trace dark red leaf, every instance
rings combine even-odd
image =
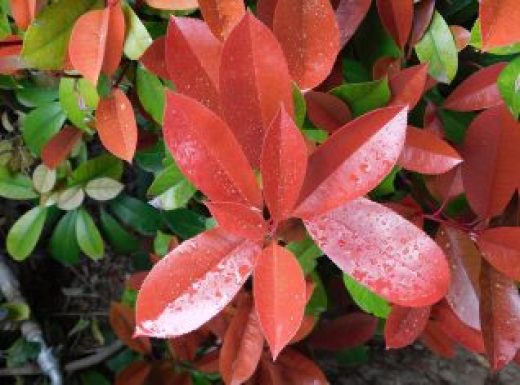
[[[279,357],[275,365],[276,371],[277,369],[281,381],[279,385],[328,385],[329,383],[321,370],[317,365],[317,364],[297,351],[289,348],[285,350]]]
[[[313,153],[309,160],[307,173],[295,215],[304,218],[318,215],[364,195],[377,186],[380,182],[392,169],[398,158],[405,140],[407,107],[389,107],[366,114],[347,124],[338,130],[322,145]]]
[[[144,361],[134,361],[118,373],[115,380],[115,385],[145,385],[146,383],[152,368],[148,362]]]
[[[413,4],[413,0],[377,0],[376,3],[381,20],[385,28],[401,49],[403,49],[410,35],[412,25],[414,9]]]
[[[54,169],[64,161],[69,155],[77,143],[81,140],[83,132],[80,130],[72,126],[66,126],[50,139],[44,146],[41,153],[43,163],[48,167]]]
[[[372,71],[372,76],[374,80],[378,80],[387,77],[391,77],[396,75],[401,69],[401,58],[396,58],[389,56],[383,56],[376,60],[373,66]]]
[[[455,356],[455,347],[454,343],[444,332],[437,321],[429,321],[424,332],[421,337],[422,342],[431,350],[435,353],[442,357],[451,358]]]
[[[480,0],[479,12],[482,35],[482,49],[485,51],[495,48],[510,45],[520,41],[520,11],[517,0]]]
[[[212,200],[217,201],[242,203],[260,208],[262,204],[262,197],[253,172],[231,130],[216,114],[191,98],[167,91],[164,124],[165,142],[172,153],[178,165],[185,175],[191,181],[205,194]]]
[[[340,48],[344,47],[354,34],[370,9],[371,0],[340,0],[337,8],[336,9],[336,20],[339,27],[340,35]]]
[[[258,19],[264,23],[267,26],[272,29],[273,25],[274,16],[278,0],[258,0],[257,3],[256,10]]]
[[[302,322],[306,304],[306,285],[303,271],[298,261],[293,254],[286,249],[273,243],[266,248],[259,257],[253,275],[253,287],[255,306],[260,324],[270,348],[274,360],[282,350],[296,334]]]
[[[446,142],[428,131],[409,126],[407,130],[405,145],[398,161],[399,165],[406,169],[424,174],[442,174],[452,169],[462,162],[462,159],[455,149]]]
[[[144,66],[148,70],[158,76],[164,79],[169,79],[169,74],[167,69],[166,60],[166,37],[163,36],[156,39],[152,43],[141,57],[140,61]]]
[[[139,291],[148,273],[148,271],[142,271],[140,272],[134,273],[129,276],[126,281],[126,286],[131,289],[137,291]]]
[[[497,270],[511,279],[516,281],[520,281],[520,227],[499,227],[488,229],[479,234],[477,241],[478,246],[482,254],[491,265]]]
[[[390,209],[364,198],[359,198],[325,214],[306,220],[305,224],[312,237],[333,262],[355,279],[392,303],[407,307],[422,307],[435,303],[445,295],[448,289],[450,278],[449,266],[442,251],[429,236]]]
[[[512,361],[520,347],[520,299],[516,284],[511,280],[495,270],[487,263],[483,261],[480,279],[481,292],[480,303],[481,326],[488,358],[491,364],[492,370],[499,370]]]
[[[474,119],[466,133],[463,151],[462,177],[468,200],[471,207],[480,217],[487,218],[502,213],[518,185],[518,178],[513,177],[520,168],[520,158],[517,153],[520,146],[520,125],[513,117],[505,106],[501,105],[484,111]]]
[[[300,190],[304,180],[307,166],[307,148],[303,136],[291,118],[282,106],[280,110],[273,120],[265,135],[261,157],[261,167],[264,197],[272,219],[277,222],[287,219],[291,214],[298,198]]]
[[[425,91],[425,87],[426,83],[428,66],[424,64],[421,64],[416,66],[410,67],[401,71],[397,74],[391,77],[389,83],[392,95],[390,105],[408,105],[409,109],[413,109],[417,104]]]
[[[363,344],[372,338],[377,328],[378,319],[366,313],[352,313],[332,320],[323,320],[318,327],[309,338],[309,344],[315,348],[324,350],[337,351],[358,346]]]
[[[136,305],[137,319],[136,334],[162,338],[182,335],[198,328],[222,310],[232,299],[250,275],[257,257],[261,250],[257,244],[231,235],[219,229],[213,229],[183,243],[155,265],[145,280],[138,296]]]
[[[222,40],[226,38],[234,27],[242,18],[245,12],[245,8],[243,0],[198,0],[200,9],[205,21],[215,36]]]
[[[387,348],[402,348],[411,344],[421,335],[427,325],[431,310],[430,306],[415,308],[402,307],[397,305],[393,305],[392,310],[385,324],[384,334]]]
[[[410,35],[409,44],[410,52],[416,44],[421,40],[424,34],[428,28],[432,19],[435,9],[435,0],[422,0],[414,5],[414,11],[413,15],[412,30]]]
[[[312,123],[317,127],[332,133],[344,125],[351,120],[352,116],[350,109],[342,100],[333,95],[327,93],[314,91],[309,91],[304,94],[307,108],[307,116]]]
[[[261,210],[255,207],[247,206],[241,203],[225,202],[206,202],[206,205],[217,222],[219,227],[232,234],[252,240],[263,240],[267,233],[268,229],[267,223],[264,221]]]
[[[242,20],[232,31],[224,45],[220,70],[220,87],[223,116],[230,126],[253,167],[257,167],[260,161],[261,145],[266,132],[282,103],[289,114],[293,115],[292,87],[286,60],[278,42],[270,30],[250,14],[246,14]]]
[[[476,72],[464,80],[450,95],[444,102],[444,107],[451,110],[466,111],[480,110],[485,109],[502,104],[503,100],[497,86],[497,79],[507,63],[497,63]]]
[[[212,374],[219,373],[220,350],[214,350],[210,351],[197,360],[194,364],[195,368],[199,371],[206,374]]]
[[[195,99],[214,111],[218,112],[220,108],[219,97],[219,68],[222,48],[222,44],[212,33],[207,25],[200,20],[194,18],[180,17],[171,17],[166,38],[166,65],[169,77],[176,86],[177,91]]]
[[[122,304],[114,302],[112,302],[110,307],[109,318],[110,325],[117,336],[123,343],[131,349],[137,352],[145,355],[150,354],[152,349],[150,340],[146,337],[132,338],[135,327],[135,315],[133,309]]]
[[[410,196],[406,196],[404,199],[399,202],[388,202],[383,205],[390,208],[409,221],[416,225],[417,227],[422,229],[424,224],[423,213],[422,207],[412,198]]]

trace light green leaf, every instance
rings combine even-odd
[[[391,308],[388,302],[383,298],[374,293],[367,288],[356,281],[348,275],[344,273],[344,282],[346,287],[355,303],[363,310],[380,318],[386,319],[390,312]]]
[[[87,123],[92,119],[92,113],[95,109],[99,101],[99,96],[95,87],[90,82],[85,79],[64,78],[61,79],[59,89],[59,101],[69,120],[77,127],[91,134],[92,130]]]
[[[317,263],[317,258],[324,254],[322,252],[319,248],[309,236],[302,241],[296,242],[292,242],[287,245],[287,249],[291,251],[298,259],[300,263],[305,274],[308,274],[314,271]]]
[[[51,191],[55,185],[57,176],[55,169],[50,169],[43,164],[39,164],[35,169],[32,177],[34,188],[37,191],[41,193],[47,193]]]
[[[174,237],[175,236],[165,233],[161,232],[163,231],[158,231],[154,239],[153,245],[154,253],[160,256],[165,256],[169,251],[169,247],[171,242]]]
[[[59,261],[66,264],[74,264],[79,262],[79,254],[80,252],[76,237],[76,227],[77,211],[73,210],[66,213],[59,221],[51,237],[49,246],[52,256]]]
[[[29,306],[25,303],[19,302],[10,302],[0,305],[0,309],[5,309],[8,313],[8,319],[12,321],[21,321],[28,320],[30,316],[30,310]]]
[[[498,87],[503,99],[507,104],[510,110],[517,120],[520,113],[520,57],[518,57],[511,62],[507,66],[501,73],[498,79]]]
[[[124,189],[124,185],[118,181],[111,178],[102,177],[100,178],[94,179],[86,184],[85,191],[90,198],[100,201],[105,201],[113,199]]]
[[[196,191],[196,189],[190,182],[186,180],[181,180],[177,184],[149,202],[152,206],[158,209],[163,210],[173,210],[179,208],[185,207],[189,201]]]
[[[123,171],[123,165],[122,161],[116,158],[111,155],[105,154],[89,160],[87,162],[83,163],[73,171],[69,181],[69,186],[78,185],[84,185],[91,180],[104,177],[110,178],[118,180],[121,178]]]
[[[391,96],[391,92],[389,87],[387,78],[370,82],[345,84],[335,88],[330,92],[334,95],[340,98],[349,105],[354,116],[358,116],[375,109],[386,105],[389,101]]]
[[[105,237],[110,243],[116,252],[123,254],[131,253],[137,251],[139,247],[139,241],[132,235],[108,213],[104,210],[101,210],[100,221],[102,231]]]
[[[165,88],[159,78],[152,73],[148,71],[140,65],[137,67],[136,80],[136,85],[138,97],[145,111],[149,113],[150,115],[157,123],[162,125],[165,99]]]
[[[123,10],[125,15],[126,27],[127,28],[126,37],[123,50],[125,55],[132,60],[138,60],[152,43],[153,42],[152,38],[144,25],[139,18],[128,4],[124,3],[123,6]]]
[[[98,260],[104,257],[104,243],[97,227],[89,213],[83,209],[79,209],[76,220],[76,236],[80,249],[93,260]]]
[[[25,35],[22,53],[22,57],[29,66],[34,68],[52,70],[57,70],[62,68],[72,29],[77,19],[83,14],[89,10],[102,7],[104,3],[100,0],[58,0],[45,7],[38,15],[29,27]]]
[[[31,178],[19,173],[15,174],[11,174],[7,168],[0,166],[0,197],[16,200],[27,200],[37,198],[38,194],[33,189],[33,184]]]
[[[7,236],[7,249],[10,255],[17,261],[21,261],[27,258],[34,249],[41,235],[47,214],[47,209],[44,207],[36,206],[20,217],[11,228]]]
[[[429,67],[429,74],[441,83],[450,83],[456,75],[458,67],[458,54],[454,39],[448,25],[442,16],[436,11],[433,17],[431,24],[421,40],[415,45],[415,50],[421,63],[428,63]]]
[[[60,192],[57,199],[57,205],[60,209],[68,211],[77,209],[82,204],[85,197],[84,190],[79,186],[74,186]]]
[[[27,146],[35,155],[39,156],[42,148],[60,129],[63,125],[66,119],[66,115],[57,101],[49,104],[39,107],[31,111],[23,120],[21,127],[23,139]]]

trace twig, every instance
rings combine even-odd
[[[21,330],[23,335],[27,341],[40,343],[40,351],[37,358],[37,362],[41,372],[49,377],[52,385],[62,385],[63,381],[58,362],[51,349],[47,345],[44,340],[42,331],[40,327],[35,321],[24,321],[21,325]],[[14,276],[12,272],[5,262],[5,256],[0,253],[0,289],[6,299],[10,302],[22,303],[26,304],[27,302],[20,292],[18,280]]]

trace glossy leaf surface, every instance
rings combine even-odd
[[[221,202],[206,202],[206,205],[209,209],[212,216],[221,228],[232,234],[252,240],[262,241],[266,235],[268,228],[267,224],[263,218],[262,213],[258,208],[244,205],[239,203]]]
[[[428,321],[430,314],[430,307],[411,308],[394,305],[385,325],[384,335],[385,335],[386,348],[401,348],[412,344],[422,333]]]
[[[386,29],[400,48],[404,48],[410,34],[412,26],[413,14],[413,0],[377,0],[376,2],[379,14],[383,24]]]
[[[200,9],[205,21],[215,36],[222,40],[226,38],[235,25],[241,20],[245,12],[244,2],[241,0],[198,0]]]
[[[336,20],[339,27],[340,35],[340,47],[344,47],[354,34],[365,17],[369,10],[371,4],[371,0],[340,0],[336,10]]]
[[[480,0],[479,13],[481,23],[483,50],[487,51],[491,49],[506,46],[520,41],[520,11],[518,4],[515,0]]]
[[[477,244],[482,254],[493,267],[501,273],[513,280],[520,281],[520,228],[514,227],[498,227],[485,230],[477,237]]]
[[[70,153],[78,142],[81,140],[83,132],[72,126],[66,126],[46,143],[43,148],[41,154],[42,160],[47,167],[51,168],[55,168],[68,157]]]
[[[167,69],[166,58],[166,37],[162,36],[154,40],[152,44],[148,48],[140,59],[140,61],[144,66],[148,70],[158,76],[164,79],[169,79],[169,74]]]
[[[520,112],[520,91],[517,86],[517,81],[520,75],[520,59],[517,58],[512,61],[503,69],[498,78],[498,83],[497,83],[500,94],[508,106],[512,114],[518,119]]]
[[[410,67],[399,72],[395,75],[390,77],[389,84],[391,90],[392,96],[390,103],[390,105],[407,105],[411,110],[416,106],[425,91],[427,76],[427,65],[418,65],[416,66]]]
[[[333,95],[326,93],[315,91],[309,91],[304,94],[307,110],[307,116],[314,125],[331,133],[337,130],[351,120],[352,115],[348,106],[340,99]]]

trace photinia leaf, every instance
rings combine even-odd
[[[43,147],[41,153],[42,160],[45,165],[50,168],[53,169],[57,167],[65,160],[66,160],[76,145],[82,139],[83,132],[72,126],[66,126],[52,137]]]
[[[413,0],[377,0],[376,2],[378,11],[382,22],[385,28],[400,48],[403,49],[409,37],[411,31],[412,25],[414,7],[413,6]]]
[[[151,116],[153,120],[159,124],[162,124],[163,120],[165,99],[165,88],[159,78],[145,69],[141,66],[138,66],[136,72],[136,85],[138,97],[144,110]]]
[[[414,108],[420,100],[425,90],[428,66],[423,64],[415,66],[405,69],[390,77],[389,84],[392,96],[390,101],[390,105],[408,105],[410,110]]]
[[[59,100],[62,108],[73,125],[88,133],[92,133],[93,121],[91,113],[95,110],[99,102],[99,96],[95,86],[87,80],[83,78],[77,79],[64,77],[60,80],[59,93]]]
[[[520,59],[516,58],[509,63],[503,70],[498,77],[498,89],[503,99],[507,104],[511,112],[517,120],[520,113],[520,91],[517,86],[518,80],[520,77]]]
[[[439,322],[430,320],[427,325],[421,337],[421,341],[431,350],[438,355],[445,358],[453,358],[455,355],[455,345],[453,340],[447,336],[444,332],[442,328],[439,324]]]
[[[501,213],[505,208],[518,185],[517,178],[512,177],[520,165],[520,157],[516,156],[520,143],[520,130],[519,124],[513,117],[505,106],[501,105],[489,109],[483,112],[473,120],[466,134],[462,153],[464,158],[462,166],[462,175],[468,201],[472,209],[481,217],[488,218]]]
[[[339,3],[336,9],[336,20],[339,27],[340,35],[340,47],[343,48],[352,37],[367,14],[370,8],[371,0],[339,0]]]
[[[111,202],[110,207],[113,213],[117,216],[120,221],[140,234],[146,236],[154,236],[161,224],[161,216],[154,208],[138,199],[122,194],[120,196]]]
[[[255,372],[263,351],[264,339],[254,307],[251,298],[248,296],[242,300],[235,315],[231,321],[224,337],[222,347],[220,352],[219,369],[223,379],[226,384],[241,384],[247,381]]]
[[[346,102],[350,107],[352,112],[355,117],[362,115],[370,111],[384,106],[389,102],[391,95],[387,77],[382,79],[368,82],[344,84],[333,89],[331,93]]]
[[[284,54],[277,40],[270,30],[253,16],[247,13],[230,34],[223,46],[219,80],[223,116],[230,126],[253,168],[259,165],[262,141],[269,125],[277,113],[282,103],[290,116],[293,116],[292,84]]]
[[[178,11],[195,9],[198,8],[198,0],[144,0],[148,5],[153,8],[165,10],[178,10]]]
[[[169,74],[167,70],[166,57],[166,37],[163,36],[158,38],[149,46],[140,59],[141,64],[149,71],[160,77],[164,79],[169,79]]]
[[[48,168],[44,164],[40,164],[34,169],[32,177],[33,185],[34,189],[38,192],[43,194],[48,193],[53,189],[56,183],[57,177],[56,170]]]
[[[337,351],[358,346],[363,344],[372,338],[377,329],[378,319],[370,315],[359,312],[355,312],[330,320],[324,320],[313,333],[309,339],[309,344],[317,349],[333,351]]]
[[[267,224],[263,218],[262,213],[258,208],[247,206],[241,203],[225,202],[206,202],[206,205],[217,222],[219,227],[232,234],[252,240],[257,241],[263,240],[267,233],[268,229]]]
[[[433,78],[442,83],[450,83],[456,75],[458,67],[458,57],[457,50],[453,36],[446,22],[438,12],[435,11],[431,24],[421,40],[414,46],[419,60],[423,63],[428,63],[429,67],[429,73]]]
[[[198,328],[222,310],[232,299],[252,272],[255,261],[261,250],[257,244],[229,234],[219,229],[213,229],[183,243],[156,264],[146,278],[139,293],[136,306],[137,316],[136,334],[162,338],[182,335]]]
[[[430,306],[416,308],[402,307],[397,305],[393,305],[392,310],[386,322],[384,332],[385,340],[387,349],[394,348],[394,349],[406,347],[411,344],[421,335],[427,324],[430,314]]]
[[[520,12],[517,1],[513,0],[481,0],[479,7],[479,14],[481,22],[482,38],[482,49],[485,51],[495,48],[506,46],[520,41]]]
[[[271,29],[273,28],[273,23],[276,6],[277,6],[278,0],[258,0],[256,6],[256,14],[258,19]]]
[[[465,28],[461,26],[457,25],[451,25],[450,27],[450,31],[451,31],[454,38],[458,53],[459,52],[463,50],[463,49],[467,47],[470,41],[471,37],[471,33]]]
[[[55,228],[53,233],[50,239],[49,246],[50,251],[53,257],[59,261],[66,264],[74,264],[79,262],[80,249],[76,237],[76,225],[77,211],[69,211],[62,217]]]
[[[143,23],[131,7],[127,3],[123,3],[123,7],[126,30],[123,51],[128,58],[132,60],[138,60],[144,53],[152,43],[153,41],[148,31]]]
[[[408,170],[418,172],[424,174],[442,174],[452,169],[462,162],[462,159],[455,149],[446,142],[430,132],[429,131],[409,126],[407,130],[405,145],[398,161],[399,165]]]
[[[339,31],[336,23],[334,11],[329,0],[278,0],[274,16],[273,30],[281,45],[285,54],[291,76],[301,89],[305,90],[314,88],[322,82],[330,73],[340,49],[339,44]]]
[[[495,371],[500,369],[512,361],[520,347],[520,299],[517,287],[514,282],[495,270],[487,263],[483,261],[480,279],[481,294],[480,299],[480,311],[482,331],[487,354],[490,361],[491,367]]]
[[[374,293],[367,288],[356,281],[347,274],[343,274],[343,279],[346,287],[354,302],[363,310],[380,318],[387,318],[391,309],[387,301]]]
[[[22,136],[26,145],[35,154],[39,156],[44,145],[57,133],[63,125],[66,119],[64,112],[58,102],[53,102],[37,108],[28,113],[23,120],[21,126]]]
[[[221,40],[225,40],[231,31],[242,18],[245,12],[245,8],[243,0],[198,0],[200,10],[206,23],[209,27],[215,36]]]
[[[321,370],[316,363],[303,355],[294,349],[288,348],[280,355],[275,365],[280,379],[280,384],[293,385],[307,384],[320,385],[328,385],[329,383]]]
[[[149,362],[145,361],[135,361],[117,373],[114,385],[145,385],[151,371],[151,367]]]
[[[451,110],[462,111],[470,111],[486,109],[503,103],[497,85],[497,81],[500,74],[505,67],[507,63],[497,63],[479,70],[464,80],[449,96],[444,103],[444,107]]]
[[[85,209],[81,208],[77,213],[76,222],[76,236],[80,250],[93,260],[98,260],[104,257],[104,242],[94,221],[90,215]],[[81,199],[79,200],[79,204],[75,205],[77,207],[70,207],[70,209],[76,208],[81,204],[84,195],[81,189]],[[64,206],[63,209],[67,210],[69,208]]]
[[[47,207],[36,206],[18,218],[7,234],[6,243],[6,247],[9,254],[17,261],[21,261],[27,258],[34,249],[37,243],[40,238],[47,215]]]
[[[405,140],[407,107],[390,107],[372,112],[348,123],[337,131],[311,155],[308,165],[306,178],[300,194],[299,205],[296,209],[295,215],[304,218],[319,215],[344,203],[364,195],[378,185],[381,180],[391,171],[398,158]]]
[[[22,173],[12,173],[7,167],[0,166],[0,197],[15,200],[25,200],[37,198],[38,194],[34,190],[31,178]]]
[[[401,59],[388,56],[383,56],[377,59],[373,65],[372,72],[372,78],[375,80],[381,80],[382,78],[396,75],[401,69]]]
[[[408,307],[423,307],[436,302],[446,294],[450,280],[449,268],[442,250],[421,230],[390,209],[364,198],[359,198],[325,214],[309,218],[304,223],[311,236],[334,263],[356,280],[392,303]]]
[[[121,254],[130,254],[139,249],[139,243],[137,238],[131,234],[118,222],[109,214],[105,210],[101,210],[100,215],[100,223],[103,234],[115,251]]]
[[[215,112],[219,112],[219,84],[218,86],[220,60],[222,47],[222,43],[214,36],[206,24],[200,20],[192,18],[174,17],[170,19],[166,40],[166,65],[169,77],[176,86],[177,91],[197,100]]]
[[[516,227],[498,227],[485,230],[477,236],[477,244],[484,258],[498,271],[513,280],[520,281],[520,228]]]
[[[38,4],[37,0],[9,0],[9,3],[12,15],[16,23],[17,27],[23,30],[27,29],[27,28],[36,15]]]
[[[414,13],[413,17],[412,30],[410,35],[409,42],[410,51],[422,38],[424,34],[428,28],[432,19],[435,9],[435,0],[423,0],[418,3],[414,2]]]
[[[261,167],[264,197],[272,219],[276,222],[286,219],[290,216],[296,203],[304,179],[307,166],[307,147],[300,131],[282,105],[280,110],[274,118],[265,135],[261,157]]]
[[[103,59],[102,72],[110,77],[115,73],[119,66],[123,50],[123,46],[125,41],[126,25],[125,16],[122,9],[121,0],[112,0],[108,2],[109,14],[109,18],[105,50]]]
[[[120,303],[112,302],[110,306],[109,317],[109,322],[112,329],[119,339],[129,348],[136,352],[146,355],[151,354],[152,350],[151,341],[147,338],[133,338],[133,335],[135,327],[135,317],[133,309]]]
[[[190,181],[212,200],[216,201],[244,203],[250,206],[261,207],[262,203],[262,197],[251,168],[231,130],[218,116],[201,104],[190,98],[167,91],[166,111],[164,121],[164,132],[166,144],[172,153],[179,167]]]
[[[351,120],[352,115],[348,106],[340,99],[333,95],[326,93],[314,91],[309,91],[304,94],[307,108],[307,118],[317,127],[323,129],[331,133],[337,130]]]
[[[253,290],[256,310],[260,324],[271,351],[274,360],[296,334],[302,322],[306,304],[306,286],[304,274],[298,261],[292,253],[286,249],[273,243],[265,248],[258,258],[253,275]]]
[[[132,105],[122,90],[115,88],[107,98],[100,100],[96,113],[96,126],[102,143],[106,149],[118,158],[131,162],[135,152],[137,144],[137,126]]]
[[[104,154],[87,161],[78,166],[71,174],[69,182],[69,186],[79,185],[83,185],[89,182],[90,180],[102,177],[109,177],[115,179],[120,179],[123,172],[123,165],[120,160],[108,154]]]

